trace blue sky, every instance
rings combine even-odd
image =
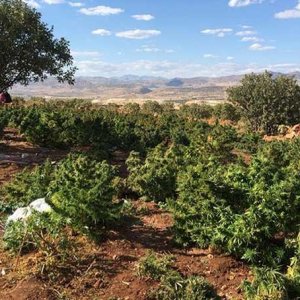
[[[54,26],[55,37],[64,37],[69,40],[76,65],[79,69],[76,75],[109,77],[128,74],[173,77],[217,76],[239,74],[267,69],[281,72],[300,71],[300,0],[136,0],[23,0],[41,12],[45,22]]]

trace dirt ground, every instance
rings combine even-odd
[[[0,248],[0,300],[9,300],[77,299],[130,300],[142,300],[147,298],[147,294],[157,286],[158,282],[137,276],[136,267],[137,261],[151,250],[164,254],[172,254],[175,258],[175,268],[184,275],[202,275],[214,286],[219,296],[223,299],[243,299],[239,286],[249,275],[249,269],[246,265],[230,256],[223,254],[214,253],[208,249],[201,249],[195,248],[181,249],[175,246],[172,240],[171,226],[173,221],[171,215],[152,202],[144,202],[140,200],[135,200],[133,209],[136,216],[128,220],[118,228],[109,232],[106,239],[100,243],[88,243],[84,237],[80,241],[80,262],[65,272],[64,276],[54,280],[49,280],[35,274],[36,264],[39,259],[40,253],[31,253],[17,258],[11,256]],[[15,130],[7,129],[0,145],[0,185],[9,180],[13,175],[27,167],[42,163],[47,158],[56,161],[67,155],[66,151],[57,151],[33,146],[22,138]],[[123,174],[125,156],[119,155],[118,163]]]

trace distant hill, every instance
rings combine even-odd
[[[146,87],[143,87],[139,89],[139,93],[142,94],[147,94],[152,92],[152,90]]]
[[[58,83],[54,78],[50,78],[41,83],[33,83],[26,87],[16,85],[11,92],[14,96],[30,97],[63,98],[80,98],[95,99],[101,101],[127,101],[164,100],[180,102],[191,101],[221,101],[226,99],[226,89],[230,86],[238,85],[243,76],[237,75],[218,77],[211,77],[177,78],[171,79],[160,77],[146,76],[126,75],[126,76],[106,78],[107,77],[76,77],[76,83],[72,86],[65,84]],[[295,77],[300,83],[300,72],[286,74]],[[281,73],[274,73],[275,77]]]
[[[167,86],[172,87],[179,87],[183,85],[184,83],[184,81],[178,78],[175,78],[166,83]]]

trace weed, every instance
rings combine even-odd
[[[172,256],[168,255],[159,255],[152,251],[149,251],[146,256],[141,259],[140,260],[137,266],[137,272],[140,277],[148,277],[155,280],[159,280],[164,276],[172,271],[171,267],[174,259]]]

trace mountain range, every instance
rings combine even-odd
[[[222,101],[226,99],[226,89],[230,86],[238,85],[244,75],[235,75],[218,77],[175,78],[171,79],[160,77],[127,75],[126,76],[106,78],[107,77],[77,77],[74,85],[70,85],[58,83],[54,78],[49,78],[43,82],[33,83],[25,87],[19,85],[15,86],[11,92],[13,96],[19,96],[27,98],[32,97],[57,98],[78,98],[91,99],[97,102],[113,102],[144,101],[148,100],[181,102],[192,101]],[[300,72],[293,72],[285,75],[294,76],[300,83]],[[277,77],[281,73],[272,73]]]

